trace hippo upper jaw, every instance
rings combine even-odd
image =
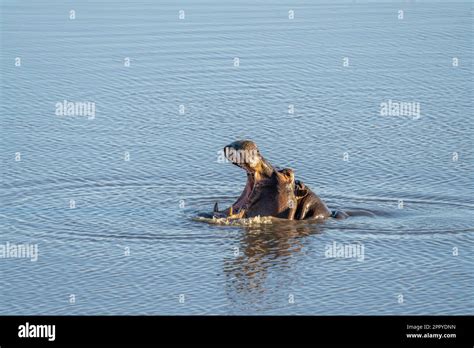
[[[271,176],[274,169],[269,162],[262,157],[258,149],[254,143],[250,141],[237,141],[224,147],[224,153],[227,159],[233,164],[245,170],[249,174],[253,175],[257,179]]]

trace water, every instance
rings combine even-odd
[[[176,2],[147,1],[111,2],[4,1],[1,8],[1,131],[0,242],[38,244],[39,260],[1,258],[0,314],[474,314],[472,99],[472,2],[369,3],[297,1],[290,6],[285,2],[239,1]],[[289,167],[332,208],[371,211],[376,217],[356,216],[343,221],[222,227],[192,220],[197,213],[210,211],[217,200],[221,207],[231,204],[244,188],[245,174],[231,163],[217,163],[217,153],[224,145],[241,138],[253,139],[271,164]],[[55,115],[55,104],[64,100],[96,102],[95,118]],[[420,117],[380,116],[380,104],[389,100],[420,103]],[[364,246],[363,258],[328,258],[325,252],[334,242]],[[185,9],[185,20],[178,20],[179,9]],[[76,19],[69,20],[69,10],[76,10]],[[295,10],[295,19],[288,20],[288,10]],[[397,19],[399,9],[404,9],[404,19]],[[15,67],[15,57],[21,57],[21,67]],[[124,67],[124,58],[130,58],[130,67]],[[233,66],[237,56],[241,66]]]

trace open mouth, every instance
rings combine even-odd
[[[256,185],[256,164],[258,161],[257,152],[252,152],[252,156],[249,156],[249,153],[247,149],[244,149],[239,146],[235,147],[231,145],[225,147],[224,149],[226,157],[232,164],[236,166],[245,170],[247,175],[247,179],[246,184],[241,194],[237,200],[231,207],[230,215],[239,213],[246,208],[250,200],[251,195]]]
[[[254,192],[262,182],[266,178],[273,172],[273,168],[260,154],[255,144],[250,141],[238,141],[229,145],[224,148],[225,157],[233,164],[245,170],[247,175],[247,179],[246,184],[240,196],[231,207],[227,210],[227,215],[235,217],[244,217],[245,213],[248,209],[252,199]]]
[[[247,181],[243,191],[240,196],[237,200],[232,206],[233,213],[237,213],[246,208],[247,205],[250,200],[250,197],[252,193],[255,188],[255,182],[256,184],[255,176],[253,173],[247,172]]]

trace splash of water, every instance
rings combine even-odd
[[[201,217],[197,217],[193,220],[204,222],[211,224],[221,225],[238,226],[250,226],[264,224],[272,224],[272,218],[267,216],[262,217],[260,216],[249,218],[237,218],[239,219],[231,218],[219,218],[215,217],[211,218]]]

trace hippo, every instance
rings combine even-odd
[[[214,207],[213,217],[234,219],[264,216],[290,220],[302,220],[336,218],[343,219],[349,215],[341,211],[331,211],[322,200],[301,181],[295,179],[293,169],[274,167],[262,156],[256,144],[250,140],[238,140],[224,147],[224,155],[231,163],[245,170],[247,177],[246,185],[240,197],[227,209],[220,212],[217,201]]]

